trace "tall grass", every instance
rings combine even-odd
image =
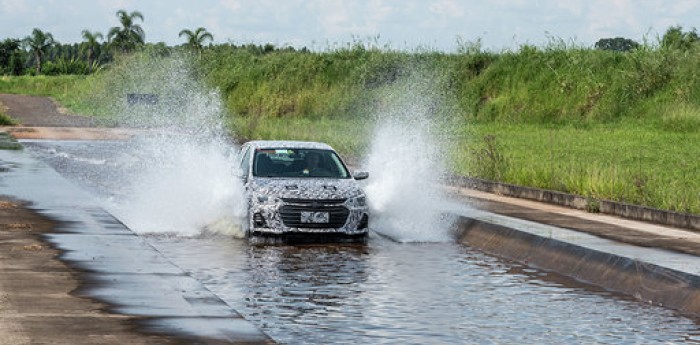
[[[220,92],[230,130],[245,139],[277,139],[322,140],[349,154],[360,155],[367,148],[372,123],[400,84],[413,77],[416,70],[437,80],[435,93],[424,96],[452,100],[447,104],[435,101],[436,112],[449,118],[457,134],[447,146],[455,173],[674,210],[700,213],[699,150],[700,118],[700,49],[696,45],[682,51],[646,45],[627,53],[598,50],[555,42],[545,47],[522,46],[518,50],[495,53],[482,50],[478,43],[464,45],[455,54],[427,51],[403,52],[357,43],[324,52],[243,48],[230,45],[215,46],[189,59],[195,77]],[[129,73],[129,64],[153,56],[120,57],[111,67],[89,77],[21,77],[0,79],[0,91],[52,95],[78,113],[109,115],[110,91]]]
[[[72,111],[76,113],[89,114],[84,107],[85,101],[92,91],[89,81],[95,77],[90,76],[72,75],[46,76],[43,75],[39,76],[0,76],[0,93],[23,94],[52,97]]]
[[[16,124],[16,121],[4,112],[0,103],[0,126],[11,126]]]
[[[572,126],[549,127],[530,124],[505,125],[496,123],[473,126],[467,135],[471,140],[462,142],[456,168],[461,174],[485,177],[516,184],[561,191],[592,197],[619,201],[684,212],[700,213],[700,180],[696,179],[700,171],[700,161],[694,158],[700,153],[700,146],[694,144],[700,140],[700,132],[672,132],[631,121],[613,124],[598,124],[583,128]],[[475,149],[503,156],[506,164],[501,164],[497,175],[488,175],[481,171],[488,162],[480,162],[481,157],[473,153]],[[485,141],[484,136],[497,143]]]

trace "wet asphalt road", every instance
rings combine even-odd
[[[492,257],[470,248],[453,243],[397,243],[376,234],[364,245],[250,246],[244,240],[218,235],[204,234],[195,236],[155,235],[137,236],[137,241],[153,247],[186,278],[194,280],[253,325],[277,341],[284,343],[413,343],[417,344],[490,343],[594,343],[617,344],[640,343],[699,343],[700,334],[697,322],[665,309],[643,304],[571,281],[558,275],[533,269]],[[112,163],[119,151],[119,144],[35,142],[25,144],[35,157],[48,164],[99,200],[119,198],[122,184]],[[107,296],[116,305],[127,305],[119,300],[131,298],[127,292],[109,291],[109,284],[120,285],[117,278],[99,285],[110,292],[86,291],[96,297]],[[117,260],[104,270],[132,270],[141,267],[148,270],[147,259],[136,256],[125,260]],[[144,300],[133,308],[115,308],[117,312],[130,313],[158,309],[160,304]],[[158,291],[159,282],[146,280],[130,287],[137,291],[150,288]],[[59,245],[71,245],[66,238],[56,240]],[[73,248],[86,247],[79,242],[73,242]],[[161,325],[174,328],[182,324]],[[110,246],[124,247],[116,242]]]

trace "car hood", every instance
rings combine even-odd
[[[350,198],[362,194],[358,184],[354,179],[307,179],[265,178],[257,178],[250,183],[249,187],[251,192],[256,195],[265,195],[282,198],[321,199]]]

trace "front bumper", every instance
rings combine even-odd
[[[318,235],[327,234],[355,236],[360,236],[368,233],[369,211],[367,205],[357,205],[352,198],[346,199],[278,199],[270,203],[263,203],[252,200],[249,210],[249,224],[250,234],[254,236],[296,234],[314,234]],[[317,223],[307,223],[303,220],[302,213],[306,214],[321,213],[328,215],[327,222]]]

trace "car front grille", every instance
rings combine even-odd
[[[343,198],[321,199],[314,199],[292,198],[281,198],[285,203],[301,205],[315,205],[313,204],[328,205],[343,204],[348,198]]]
[[[281,218],[285,226],[297,228],[339,228],[345,225],[349,214],[349,209],[342,205],[346,199],[290,199],[286,198],[282,200],[287,204],[282,206],[279,210]],[[326,223],[303,223],[301,220],[301,212],[328,212],[330,220]]]

